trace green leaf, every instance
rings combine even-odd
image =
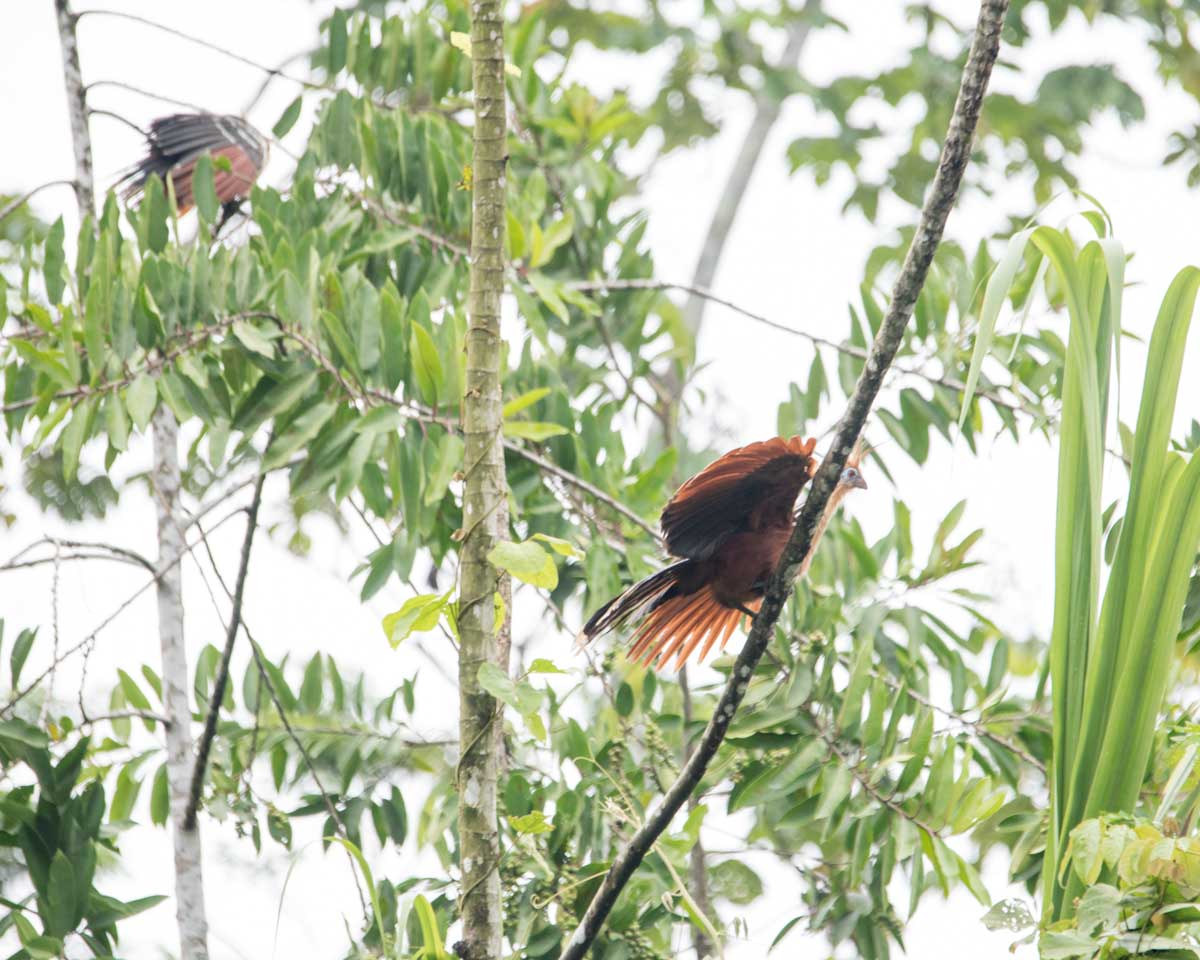
[[[504,436],[517,439],[526,439],[536,442],[540,442],[556,436],[566,435],[570,432],[561,425],[556,423],[515,420],[513,421],[505,421],[502,428]]]
[[[517,579],[538,587],[552,590],[558,585],[558,572],[552,556],[535,543],[529,540],[518,543],[504,541],[498,542],[489,553],[487,559],[496,567],[507,572]]]
[[[1046,931],[1041,934],[1038,943],[1040,960],[1065,960],[1076,957],[1092,957],[1102,945],[1090,937],[1073,930]]]
[[[61,304],[65,285],[64,225],[61,215],[51,227],[46,237],[44,249],[44,279],[48,302],[52,305]]]
[[[329,22],[328,71],[330,79],[346,66],[348,38],[347,33],[347,15],[345,10],[339,8],[334,11]]]
[[[300,115],[303,102],[303,96],[297,96],[285,109],[272,129],[273,135],[278,139],[283,138],[294,126]]]
[[[21,631],[13,645],[10,655],[11,685],[14,689],[18,687],[23,667],[30,651],[37,632],[36,628],[28,628]]]
[[[435,629],[454,591],[450,590],[443,594],[428,594],[415,596],[406,601],[400,609],[384,617],[381,624],[391,646],[395,649],[402,642],[414,633],[424,633]]]
[[[526,835],[534,835],[552,832],[553,828],[553,823],[546,819],[545,814],[541,811],[534,811],[528,814],[520,816],[511,816],[507,818],[510,824],[518,833]]]
[[[615,708],[618,714],[623,717],[627,717],[632,713],[634,705],[634,696],[632,688],[628,683],[623,681],[618,688],[615,697]]]
[[[567,672],[561,669],[550,660],[542,658],[535,658],[526,670],[527,674],[564,674]]]
[[[269,338],[253,324],[245,320],[237,320],[232,326],[232,331],[237,340],[249,350],[267,358],[274,358],[275,350],[271,339]]]
[[[191,179],[195,207],[205,223],[215,223],[220,211],[220,204],[215,191],[213,173],[213,162],[211,156],[206,152],[196,160]]]
[[[981,918],[983,924],[989,931],[1004,930],[1018,932],[1035,926],[1037,922],[1026,903],[1020,900],[1007,899],[996,902]]]
[[[739,860],[725,860],[712,867],[710,871],[710,881],[711,891],[714,896],[724,898],[737,905],[742,906],[748,905],[763,894],[763,884],[761,878],[748,866]]]
[[[152,712],[152,706],[131,676],[122,669],[118,669],[119,683],[128,703],[136,709],[147,712]]]
[[[431,405],[436,405],[445,383],[445,372],[436,345],[429,331],[421,323],[415,322],[412,325],[410,352],[418,388],[424,400]]]
[[[531,539],[545,543],[556,553],[562,556],[578,559],[584,559],[584,554],[576,546],[569,541],[542,533],[535,533]]]
[[[502,417],[507,420],[523,410],[533,405],[543,399],[551,393],[551,389],[547,387],[541,387],[527,392],[507,402],[502,409]]]
[[[152,786],[150,801],[150,814],[152,823],[158,826],[166,825],[169,815],[169,796],[167,770],[165,762],[156,771]]]
[[[46,748],[49,744],[48,735],[42,730],[18,718],[10,718],[0,719],[0,739],[15,741],[36,748]]]
[[[157,391],[155,380],[147,374],[139,374],[126,389],[124,400],[133,422],[139,430],[144,431],[151,421],[157,402]]]
[[[820,803],[814,816],[816,820],[826,819],[832,815],[835,810],[849,794],[853,776],[852,771],[841,762],[831,762],[822,773],[822,787]]]
[[[515,708],[519,709],[515,682],[502,669],[490,662],[485,662],[478,669],[478,681],[480,686],[494,697]]]

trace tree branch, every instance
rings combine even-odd
[[[121,11],[102,9],[82,10],[75,19],[80,19],[86,16],[102,16],[121,19],[143,25],[202,47],[262,72],[272,77],[280,77],[306,89],[318,90],[327,88],[321,85],[258,62],[219,45],[142,16]],[[61,4],[66,0],[55,0]]]
[[[566,284],[573,290],[603,293],[615,290],[677,290],[688,294],[690,298],[696,297],[716,303],[750,320],[786,334],[804,339],[816,346],[828,348],[863,361],[871,358],[868,350],[846,343],[840,343],[783,323],[749,309],[706,288],[678,282],[648,278],[585,281]],[[966,388],[964,383],[952,377],[932,374],[915,367],[895,366],[893,370],[897,373],[921,379],[931,384],[941,386],[960,394],[964,393]],[[997,406],[1036,417],[1044,415],[1019,400],[1010,400],[993,391],[978,388],[973,395],[987,400]]]
[[[55,0],[56,11],[75,160],[75,189],[81,222],[95,212],[94,172],[86,100],[86,92],[83,84],[78,52],[76,29],[79,16],[71,13],[69,0]]]
[[[260,472],[257,477],[247,519],[224,648],[216,673],[204,729],[198,743],[187,805],[183,820],[184,830],[195,830],[197,812],[206,775],[208,759],[216,732],[220,709],[228,682],[229,668],[234,645],[241,621],[241,612],[252,544],[257,525],[258,514],[261,503],[265,474]]]
[[[812,549],[813,535],[898,348],[957,195],[969,159],[971,145],[988,82],[998,51],[1008,0],[984,0],[935,178],[926,198],[919,223],[893,291],[891,301],[847,409],[837,427],[834,442],[814,478],[789,543],[768,584],[762,604],[703,737],[675,784],[613,863],[559,960],[582,960],[636,868],[699,783],[719,747],[749,685],[749,681],[768,644],[801,565]]]
[[[75,187],[75,181],[58,179],[46,182],[35,187],[23,194],[16,197],[0,209],[0,222],[2,222],[14,213],[41,191],[57,186],[68,186]]]

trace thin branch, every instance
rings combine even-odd
[[[742,306],[705,288],[683,283],[649,278],[643,279],[635,278],[576,282],[567,284],[572,290],[603,293],[614,290],[676,290],[721,305],[746,318],[786,334],[802,338],[816,346],[825,347],[866,362],[870,357],[870,352],[866,349],[845,343],[840,343],[780,322]],[[957,379],[943,375],[935,375],[914,367],[897,366],[892,368],[897,373],[918,378],[961,394],[965,392],[965,384]],[[993,391],[977,389],[973,393],[997,406],[1036,417],[1045,415],[1018,400],[1010,400]]]
[[[154,20],[127,12],[103,9],[89,9],[79,12],[76,19],[81,19],[86,16],[99,16],[115,18],[137,23],[176,37],[219,54],[274,77],[285,79],[306,89],[327,89],[323,85],[292,75],[279,68],[274,68],[253,60],[217,44],[192,35]]]
[[[657,541],[660,537],[659,532],[649,523],[635,512],[588,481],[569,471],[537,453],[509,439],[505,439],[503,443],[505,448],[550,474],[579,489],[593,499],[609,507],[636,525]]]
[[[703,777],[748,689],[749,681],[774,632],[775,625],[792,590],[796,573],[812,549],[813,536],[846,461],[857,441],[887,371],[898,350],[960,186],[970,155],[971,145],[987,85],[998,51],[1007,0],[984,0],[937,171],[885,316],[847,409],[838,426],[833,445],[816,474],[787,547],[769,581],[761,607],[699,745],[661,803],[616,858],[559,960],[583,960],[630,877]]]
[[[256,529],[266,473],[259,473],[249,508],[232,602],[232,607],[226,634],[226,640],[215,676],[212,694],[203,732],[198,743],[195,762],[183,824],[185,830],[194,830],[210,752],[215,735],[220,709],[226,690],[232,653],[241,620],[241,614],[252,543]]]
[[[116,121],[144,137],[146,134],[144,130],[135,123],[120,114],[109,110],[97,108],[89,108],[89,116],[102,116]]]
[[[171,568],[181,562],[183,556],[171,558],[161,569],[156,569],[151,577],[123,601],[81,640],[54,658],[49,667],[18,691],[6,702],[0,706],[0,718],[6,716],[63,662],[95,641],[99,633],[109,625],[144,593],[157,583],[160,578]],[[216,529],[242,511],[238,510],[226,515],[217,522],[212,529]],[[188,552],[194,548],[194,544],[188,547]]]
[[[940,837],[939,832],[921,818],[909,811],[892,797],[882,793],[872,781],[870,774],[862,769],[860,761],[856,761],[839,743],[835,734],[820,721],[818,713],[814,711],[808,715],[831,754],[843,764],[867,794],[877,802],[915,825],[931,837]]]
[[[51,187],[62,186],[75,187],[75,180],[59,179],[40,184],[14,199],[0,209],[0,222],[2,222],[14,213],[40,192]]]
[[[99,87],[111,87],[121,89],[154,100],[202,113],[209,112],[207,108],[192,102],[164,95],[124,81],[110,80],[97,80],[88,84],[86,88],[89,92]]]

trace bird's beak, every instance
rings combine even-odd
[[[854,488],[866,490],[868,489],[868,485],[860,473],[859,475],[852,480],[850,485]]]

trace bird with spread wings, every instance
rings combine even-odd
[[[778,437],[744,446],[725,454],[682,485],[663,510],[660,521],[667,552],[679,560],[626,589],[595,612],[580,632],[582,643],[637,620],[630,657],[662,668],[674,656],[677,669],[698,649],[701,661],[717,643],[722,649],[739,622],[759,610],[768,578],[778,563],[795,525],[795,503],[801,489],[816,472],[815,439]],[[806,572],[810,558],[833,513],[850,490],[867,488],[859,468],[862,452],[859,446],[851,455],[817,527],[800,575]]]

